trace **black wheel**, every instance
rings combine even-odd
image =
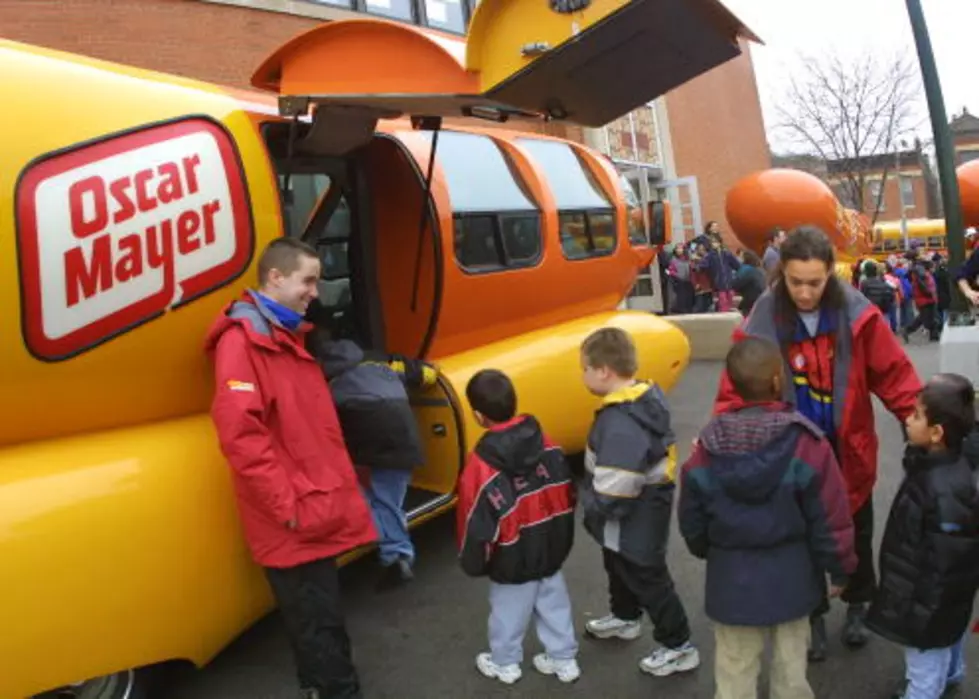
[[[62,687],[33,697],[33,699],[149,699],[149,680],[147,671],[129,670],[107,676],[93,679],[73,685]]]

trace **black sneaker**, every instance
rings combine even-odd
[[[809,662],[824,662],[827,657],[827,635],[826,631],[825,620],[823,616],[818,616],[810,619],[811,629],[811,636],[810,647],[807,654]]]
[[[414,579],[414,575],[410,561],[405,558],[399,558],[397,561],[383,568],[383,572],[377,586],[378,591],[386,591],[400,587],[410,582]]]
[[[300,690],[299,699],[320,699],[320,694],[317,689],[313,688],[304,688]]]
[[[853,604],[848,607],[846,619],[842,634],[842,638],[844,645],[851,649],[859,649],[866,645],[869,640],[869,633],[865,625],[865,619],[867,610],[865,604]]]

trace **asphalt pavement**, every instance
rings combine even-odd
[[[487,582],[465,577],[456,562],[452,515],[424,525],[414,533],[418,551],[417,579],[408,588],[379,595],[372,588],[378,570],[372,560],[358,562],[343,571],[345,608],[366,699],[492,698],[543,699],[554,697],[664,697],[688,699],[713,697],[713,634],[703,610],[704,564],[689,555],[674,525],[669,561],[702,655],[702,666],[692,673],[660,679],[641,674],[636,663],[654,646],[647,621],[643,639],[631,642],[582,640],[579,659],[584,675],[571,687],[537,674],[529,660],[539,647],[533,632],[528,634],[523,679],[509,688],[479,675],[474,666],[475,654],[486,649]],[[180,676],[165,699],[295,699],[297,692],[290,653],[278,615],[272,614],[243,635],[206,669]],[[810,667],[809,679],[818,699],[887,699],[903,673],[902,650],[877,637],[860,651],[845,650],[839,638],[844,606],[836,602],[829,621],[831,654],[827,662]],[[682,458],[710,412],[720,370],[720,362],[694,362],[669,398]],[[580,634],[587,619],[607,614],[606,582],[599,547],[579,528],[575,546],[565,569]],[[880,478],[875,497],[878,544],[889,506],[901,478],[902,439],[897,423],[878,403],[878,427],[881,445]],[[927,345],[917,337],[908,350],[923,378],[938,371],[938,345]],[[979,676],[973,672],[959,698],[979,697]],[[973,635],[966,652],[975,658],[979,644]]]

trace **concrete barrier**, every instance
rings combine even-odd
[[[663,316],[663,319],[669,321],[684,332],[691,346],[691,360],[724,360],[731,346],[731,337],[734,330],[744,319],[739,312],[729,312],[727,313],[713,313]]]

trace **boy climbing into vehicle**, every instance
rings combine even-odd
[[[814,695],[806,677],[810,614],[821,602],[823,577],[828,571],[832,585],[829,596],[837,596],[856,566],[853,525],[845,485],[831,445],[817,426],[781,399],[786,378],[779,346],[765,338],[748,337],[733,345],[726,358],[726,372],[744,407],[716,416],[701,432],[692,455],[682,468],[680,503],[678,509],[679,528],[692,554],[707,561],[705,603],[707,615],[714,623],[716,644],[715,670],[716,696],[725,699],[756,699],[758,678],[767,637],[772,635],[774,648],[770,687],[772,699],[812,699]]]
[[[424,454],[422,442],[405,387],[421,388],[433,385],[437,379],[437,371],[420,361],[385,356],[375,361],[368,360],[363,350],[352,340],[343,339],[335,341],[322,340],[317,349],[317,355],[328,380],[340,420],[345,444],[354,464],[367,472],[365,491],[379,535],[379,560],[384,570],[378,589],[387,589],[412,581],[415,552],[408,530],[404,502],[413,469],[424,464]]]
[[[661,677],[697,668],[700,661],[698,650],[689,642],[691,635],[684,607],[676,591],[665,560],[675,487],[676,447],[664,394],[655,384],[637,381],[637,355],[631,336],[619,328],[604,328],[590,335],[582,345],[581,358],[584,384],[592,393],[603,398],[588,437],[585,463],[586,473],[580,492],[586,528],[601,546],[609,583],[611,614],[588,622],[585,630],[595,638],[637,639],[641,634],[641,616],[644,609],[654,626],[654,638],[662,646],[640,661],[640,670]]]
[[[534,667],[544,675],[554,675],[562,682],[573,682],[581,675],[576,659],[578,650],[569,595],[561,569],[571,549],[574,535],[574,493],[571,472],[560,448],[548,440],[534,416],[517,414],[517,398],[510,378],[497,370],[483,370],[472,377],[465,391],[477,422],[487,430],[475,447],[459,480],[457,521],[461,568],[470,576],[489,577],[490,614],[488,624],[490,651],[478,654],[475,665],[482,674],[510,685],[522,677],[523,639],[532,616],[536,621],[537,634],[546,652],[533,656]]]
[[[979,581],[979,492],[975,476],[979,463],[979,430],[976,425],[974,388],[970,380],[957,374],[940,374],[932,378],[920,392],[914,412],[906,421],[908,444],[904,458],[905,477],[892,504],[880,550],[880,582],[866,622],[869,629],[905,647],[906,681],[894,699],[936,699],[950,695],[953,688],[963,684],[965,672],[963,649]]]

